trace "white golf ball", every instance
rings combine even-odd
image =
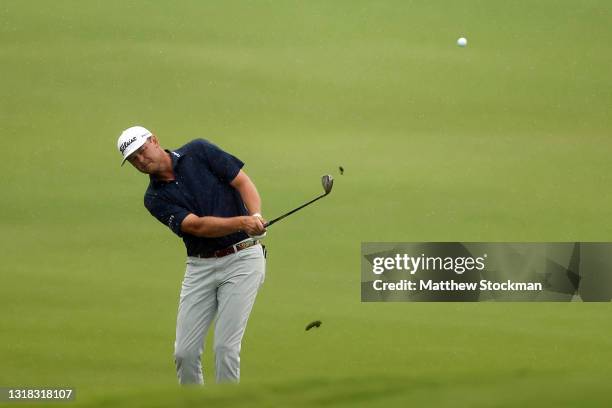
[[[462,37],[457,40],[457,45],[461,47],[466,47],[467,45],[467,39],[463,37]]]

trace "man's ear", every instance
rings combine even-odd
[[[159,142],[156,136],[154,135],[152,135],[150,139],[151,139],[151,141],[154,145],[159,146]]]

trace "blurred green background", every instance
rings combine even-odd
[[[610,241],[612,236],[612,115],[612,4],[608,1],[222,1],[1,1],[0,6],[0,146],[2,150],[0,329],[0,386],[75,386],[78,405],[87,406],[356,406],[601,406],[611,403],[612,335],[609,304],[502,303],[460,304],[360,304],[360,242],[365,241]],[[115,140],[124,128],[141,123],[157,134],[165,148],[175,148],[196,137],[207,138],[244,161],[264,200],[264,215],[270,219],[320,192],[319,176],[330,172],[337,178],[330,197],[273,227],[268,234],[268,270],[242,345],[242,385],[184,389],[177,387],[172,357],[177,300],[185,264],[183,243],[148,214],[141,201],[148,179],[128,166],[121,168]],[[207,346],[204,359],[205,375],[212,380],[212,352]],[[320,329],[304,332],[305,324],[318,318],[324,322]],[[456,47],[457,37],[468,37],[468,48]]]

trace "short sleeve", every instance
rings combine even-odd
[[[198,146],[201,150],[212,172],[223,182],[230,183],[238,174],[244,164],[241,160],[219,148],[219,147],[203,139],[198,139],[197,142]]]
[[[181,206],[171,203],[154,194],[147,194],[144,201],[145,206],[151,214],[163,224],[169,227],[174,233],[180,237],[184,237],[181,228],[181,224],[190,212]]]

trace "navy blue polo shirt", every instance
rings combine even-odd
[[[150,176],[150,183],[143,198],[145,206],[153,216],[183,239],[189,255],[225,248],[247,238],[247,234],[243,232],[235,233],[223,237],[213,238],[196,237],[182,232],[180,226],[185,217],[191,213],[200,216],[231,217],[249,215],[238,191],[229,184],[238,174],[244,163],[215,145],[203,139],[196,139],[176,150],[167,152],[171,155],[175,181],[161,181]]]

